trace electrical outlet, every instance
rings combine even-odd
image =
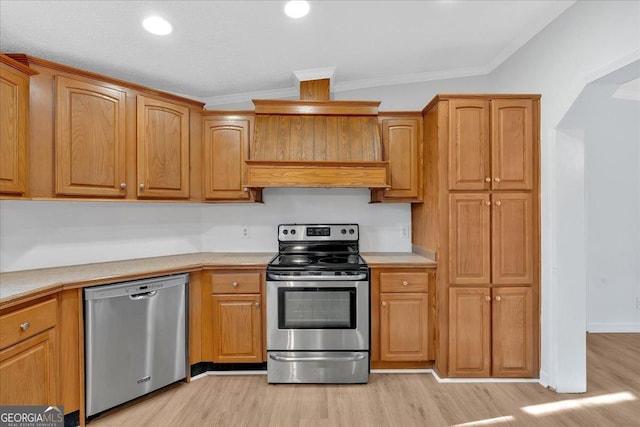
[[[241,238],[244,239],[249,239],[250,237],[250,231],[248,226],[243,226],[245,227],[241,227]]]
[[[407,226],[402,226],[401,229],[401,235],[403,239],[407,239],[410,237],[409,232],[409,227]]]

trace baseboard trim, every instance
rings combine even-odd
[[[593,322],[587,324],[587,332],[590,333],[640,333],[640,323],[635,322],[625,323],[609,323]]]

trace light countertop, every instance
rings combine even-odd
[[[30,299],[52,294],[61,290],[169,274],[196,271],[206,268],[264,268],[275,254],[271,253],[220,253],[204,252],[197,253],[96,263],[0,273],[0,307],[11,305]],[[435,267],[436,263],[431,259],[409,252],[396,253],[372,252],[361,254],[371,267],[387,266],[392,267]]]

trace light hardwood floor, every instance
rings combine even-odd
[[[640,334],[587,334],[588,392],[583,394],[558,394],[535,383],[477,383],[471,384],[439,383],[429,374],[372,374],[368,385],[267,385],[265,375],[245,376],[209,376],[187,384],[179,384],[136,403],[117,409],[90,422],[89,427],[124,426],[214,426],[247,427],[270,426],[284,427],[297,426],[375,426],[422,427],[464,425],[527,426],[640,426]]]

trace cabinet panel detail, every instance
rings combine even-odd
[[[493,298],[492,305],[492,322],[493,326],[492,353],[493,376],[500,377],[533,377],[533,322],[532,289],[528,287],[501,287],[492,289]]]
[[[490,376],[491,350],[491,295],[488,287],[484,288],[449,288],[449,375],[459,377],[486,377]]]
[[[449,181],[449,189],[456,190],[479,190],[491,188],[486,178],[490,178],[490,156],[489,141],[490,137],[489,122],[489,100],[460,100],[456,99],[449,102],[450,116],[449,167],[448,171]]]
[[[493,193],[492,224],[493,231],[492,250],[492,280],[494,284],[531,284],[533,280],[533,202],[531,193]]]
[[[381,319],[380,324],[380,361],[419,361],[428,359],[428,293],[381,293],[380,298],[382,306],[380,310]]]
[[[213,302],[213,326],[214,362],[223,363],[241,362],[258,363],[262,361],[262,344],[261,299],[260,295],[216,295],[212,296]]]
[[[187,107],[138,95],[137,100],[137,151],[138,197],[145,198],[189,198],[189,111]]]
[[[116,197],[124,197],[127,190],[120,185],[126,182],[125,145],[126,141],[125,120],[125,92],[92,83],[56,76],[55,159],[55,179],[56,195]]]
[[[491,210],[489,194],[468,194],[452,193],[449,197],[450,204],[449,209],[449,266],[450,284],[490,284],[491,256],[490,251],[491,247],[490,214]]]

